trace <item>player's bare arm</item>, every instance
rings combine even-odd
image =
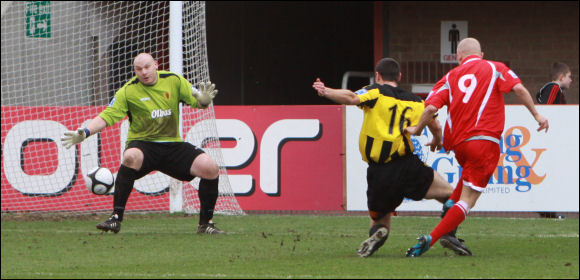
[[[412,135],[416,135],[416,136],[420,135],[423,130],[427,125],[431,123],[435,116],[438,110],[435,106],[431,105],[428,105],[425,109],[417,125],[415,126],[410,126],[405,128],[404,131],[411,134]]]
[[[360,100],[356,94],[351,91],[347,89],[334,89],[326,87],[324,84],[318,77],[314,83],[313,82],[313,87],[317,92],[319,96],[323,96],[335,102],[340,104],[351,105],[356,105],[360,104]]]
[[[436,117],[434,116],[430,122],[427,125],[433,136],[432,140],[425,145],[430,147],[430,151],[433,152],[440,150],[442,147],[442,129],[440,124]]]
[[[534,103],[528,90],[521,83],[517,83],[512,89],[520,101],[529,111],[538,123],[539,127],[537,131],[545,130],[546,134],[550,126],[549,125],[548,120],[543,116],[537,112]]]

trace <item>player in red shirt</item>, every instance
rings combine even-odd
[[[448,114],[444,132],[443,146],[446,151],[455,151],[455,157],[463,169],[458,184],[450,198],[452,206],[430,235],[424,235],[418,238],[419,242],[408,250],[406,256],[411,257],[420,256],[442,237],[452,231],[465,220],[466,216],[473,207],[485,188],[499,161],[500,151],[499,145],[504,126],[505,112],[503,94],[513,91],[524,106],[528,109],[539,125],[538,131],[545,130],[546,133],[549,127],[548,120],[537,112],[530,94],[515,73],[502,63],[483,59],[483,54],[479,42],[473,38],[465,38],[458,44],[457,57],[460,65],[450,71],[434,86],[425,103],[426,108],[417,126],[405,128],[408,133],[419,135],[429,121],[441,107],[447,106]],[[462,251],[461,244],[443,244],[443,238],[441,244],[461,255],[472,255]]]

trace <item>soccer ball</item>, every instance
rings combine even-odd
[[[114,177],[112,173],[108,168],[98,166],[93,169],[87,173],[85,177],[86,187],[94,194],[99,195],[103,195],[108,193],[114,185]]]

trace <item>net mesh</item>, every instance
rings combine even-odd
[[[132,65],[134,57],[141,52],[151,53],[158,61],[160,69],[169,70],[169,2],[127,2],[93,1],[89,2],[41,1],[2,1],[1,90],[2,103],[1,120],[2,144],[2,212],[56,212],[89,213],[111,211],[113,197],[110,193],[106,195],[94,195],[86,188],[84,175],[96,165],[109,168],[115,175],[118,171],[127,135],[128,123],[126,119],[88,138],[82,143],[71,149],[64,148],[59,140],[65,131],[83,126],[106,107],[118,89],[134,75]],[[172,211],[199,212],[199,200],[197,194],[198,179],[191,182],[179,182],[159,172],[154,172],[135,182],[135,188],[127,205],[127,211],[162,212]],[[244,215],[232,191],[223,162],[212,104],[208,109],[200,110],[184,106],[182,112],[182,135],[185,140],[203,148],[220,166],[219,196],[216,206],[216,214]],[[195,85],[209,80],[205,34],[205,3],[183,1],[183,76]],[[170,204],[183,205],[176,210],[170,208]]]

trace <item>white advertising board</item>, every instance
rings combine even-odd
[[[538,125],[525,107],[520,105],[506,105],[506,118],[501,147],[501,154],[496,171],[483,194],[472,211],[548,211],[579,212],[579,105],[536,105],[537,110],[549,119],[550,127],[548,133],[536,131]],[[358,148],[358,137],[363,119],[363,111],[354,106],[347,106],[346,113],[347,211],[366,211],[366,172],[367,164],[362,161]],[[460,175],[460,169],[452,151],[448,154],[442,152],[432,153],[425,149],[421,150],[427,153],[426,162],[445,178],[455,187]],[[440,211],[441,204],[432,200],[413,201],[405,199],[396,211]],[[439,121],[443,127],[446,117],[445,106],[439,112]],[[430,133],[425,129],[426,136],[418,139],[432,139]]]

